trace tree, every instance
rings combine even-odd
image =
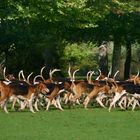
[[[140,28],[138,24],[136,24],[140,22],[139,18],[140,12],[139,8],[140,6],[138,1],[128,1],[118,0],[110,1],[92,0],[88,0],[88,6],[92,8],[93,7],[95,7],[92,11],[96,12],[101,17],[94,23],[98,25],[96,29],[94,30],[96,35],[95,38],[97,40],[100,42],[103,40],[109,41],[113,41],[114,43],[113,55],[112,60],[112,74],[113,74],[118,70],[119,70],[120,65],[121,51],[121,47],[122,45],[126,45],[127,52],[126,63],[128,63],[129,64],[124,66],[126,66],[125,71],[125,78],[129,77],[131,58],[130,53],[131,55],[131,44],[137,40],[139,40]],[[125,36],[129,36],[129,40],[128,37]],[[101,14],[102,12],[102,16]]]

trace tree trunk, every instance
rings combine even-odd
[[[125,62],[124,66],[125,64],[124,75],[124,79],[128,79],[130,74],[131,60],[131,45],[130,41],[127,41],[126,48],[126,58]]]
[[[100,46],[99,49],[99,68],[101,71],[103,75],[107,76],[108,72],[108,61],[107,48],[107,44],[104,44]]]
[[[112,75],[113,75],[118,71],[120,67],[121,53],[121,45],[119,40],[115,40],[114,43],[113,53],[112,60]]]

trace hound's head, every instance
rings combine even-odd
[[[38,84],[38,88],[41,93],[45,94],[49,92],[49,90],[43,82],[41,82]]]

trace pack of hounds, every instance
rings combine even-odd
[[[69,66],[68,71],[69,78],[54,78],[53,75],[56,72],[60,71],[60,69],[56,69],[50,70],[48,79],[43,78],[43,71],[45,68],[45,66],[40,69],[40,74],[34,77],[33,81],[29,80],[33,73],[29,74],[26,79],[22,69],[18,74],[18,78],[16,78],[11,74],[6,74],[6,66],[3,70],[3,74],[4,78],[0,80],[0,104],[1,108],[4,112],[9,113],[9,107],[14,111],[24,111],[26,107],[33,113],[35,113],[42,109],[47,110],[52,109],[49,107],[53,105],[53,106],[63,111],[64,105],[66,105],[70,108],[71,106],[83,104],[83,108],[88,109],[89,104],[93,101],[101,107],[108,108],[109,113],[115,106],[119,107],[124,110],[131,108],[133,112],[138,105],[140,108],[139,98],[140,100],[140,81],[139,72],[135,75],[131,76],[130,79],[123,81],[116,81],[115,78],[119,72],[118,70],[112,77],[111,75],[111,71],[109,71],[108,75],[104,76],[100,70],[98,76],[93,80],[94,71],[88,71],[86,76],[86,80],[76,80],[75,75],[79,70],[78,68],[72,72],[71,66]]]

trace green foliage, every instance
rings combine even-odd
[[[140,22],[139,9],[140,11],[140,5],[138,1],[130,1],[116,0],[110,1],[106,0],[100,1],[102,0],[88,0],[87,3],[87,5],[92,13],[96,12],[97,13],[102,16],[99,17],[96,23],[95,21],[95,24],[98,25],[95,31],[96,31],[96,35],[95,39],[100,41],[103,40],[114,40],[118,37],[122,44],[124,39],[126,40],[126,36],[132,36],[129,38],[134,38],[131,40],[138,40],[139,36],[138,34],[140,33],[139,26],[140,25],[136,24]],[[131,34],[135,33],[135,37]],[[92,19],[91,17],[91,23],[92,21],[93,17]],[[94,17],[94,13],[92,16]]]
[[[68,66],[69,62],[73,67],[78,68],[79,68],[83,71],[81,72],[85,72],[84,75],[89,69],[93,69],[92,70],[98,67],[97,62],[97,57],[98,51],[96,47],[95,49],[96,45],[90,42],[86,43],[74,43],[72,44],[68,43],[65,47],[63,53],[63,57],[62,55],[61,60],[65,67],[66,65]]]

